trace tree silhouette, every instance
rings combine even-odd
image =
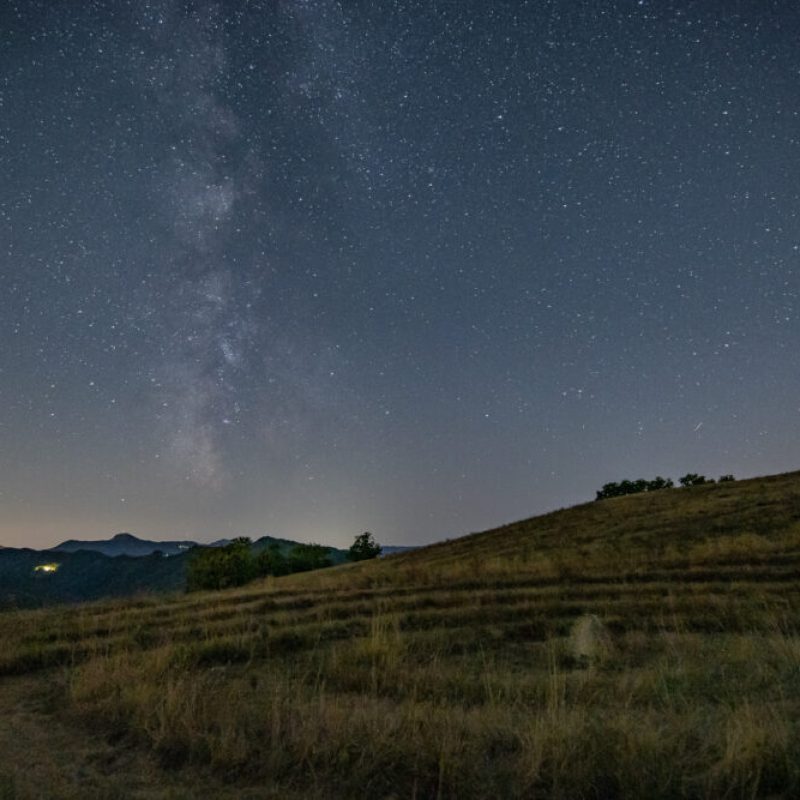
[[[679,482],[683,487],[687,487],[705,484],[710,482],[713,483],[713,480],[709,481],[705,476],[694,473],[688,473],[680,478],[679,477]]]
[[[364,533],[356,536],[353,545],[349,548],[347,557],[351,561],[359,561],[368,560],[379,556],[382,550],[381,546],[374,541],[373,535],[369,532]]]

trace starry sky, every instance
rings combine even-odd
[[[267,534],[346,547],[364,529],[388,544],[426,544],[588,499],[604,481],[692,472],[746,476],[797,469],[800,416],[800,275],[800,7],[780,0],[257,0],[215,3],[174,0],[4,0],[0,9],[0,545],[46,547],[70,536],[104,537],[123,530],[154,539]]]

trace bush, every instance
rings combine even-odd
[[[705,476],[694,473],[688,473],[679,479],[679,483],[684,487],[687,487],[706,484],[707,483],[714,483],[713,479],[709,480]]]
[[[290,572],[300,572],[313,570],[328,567],[332,565],[329,555],[329,549],[321,545],[320,544],[298,544],[289,552],[288,563]]]
[[[612,482],[604,484],[602,488],[596,492],[596,500],[604,499],[649,491],[653,491],[675,487],[671,479],[658,476],[652,480],[648,481],[643,479],[633,480],[623,480],[619,482]],[[679,479],[680,486],[688,487],[706,484],[713,484],[715,481],[697,473],[688,473]],[[728,482],[736,480],[732,474],[726,474],[719,477],[719,482]]]
[[[309,571],[332,566],[329,548],[316,544],[298,544],[285,557],[278,544],[273,543],[254,556],[251,540],[241,536],[222,548],[198,547],[193,550],[187,568],[187,591],[194,591],[231,588],[268,575],[279,576],[295,572]]]
[[[288,560],[281,550],[279,545],[273,542],[265,549],[260,552],[256,558],[256,570],[259,576],[268,576],[266,575],[278,576],[287,575],[290,571],[290,566]]]
[[[604,484],[601,490],[597,491],[596,496],[596,500],[633,494],[649,491],[654,491],[674,487],[673,480],[658,476],[650,481],[639,479],[634,481],[628,480],[624,480],[618,483],[613,482]]]
[[[187,591],[195,591],[211,589],[223,589],[243,585],[257,576],[256,564],[251,553],[251,540],[246,537],[238,537],[223,547],[194,548],[187,567]]]

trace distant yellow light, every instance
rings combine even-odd
[[[59,568],[61,564],[55,563],[48,563],[35,566],[34,571],[37,572],[52,573],[56,572]]]

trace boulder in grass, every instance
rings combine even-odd
[[[608,659],[613,651],[613,644],[611,636],[607,628],[597,615],[587,614],[578,618],[573,625],[569,639],[569,651],[575,665],[584,668],[602,663]]]

